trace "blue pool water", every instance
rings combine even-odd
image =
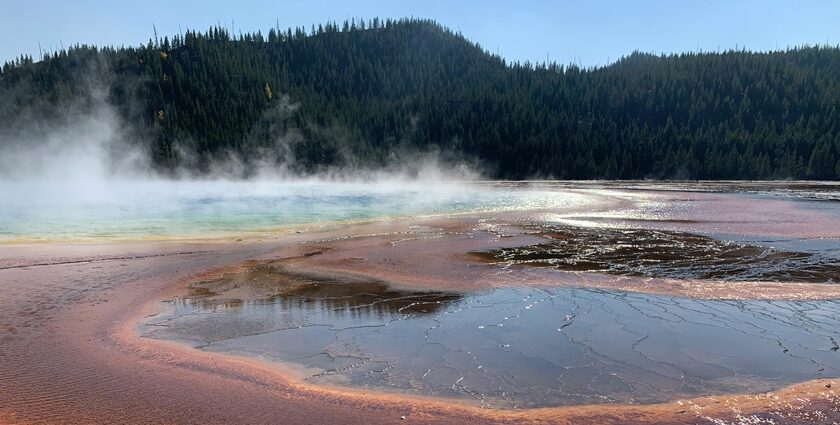
[[[172,238],[267,232],[294,225],[387,217],[410,216],[478,211],[569,207],[585,201],[586,196],[544,188],[519,189],[478,184],[399,182],[368,184],[363,183],[216,181],[157,181],[153,182],[129,182],[90,186],[73,186],[57,189],[33,183],[0,183],[0,198],[4,207],[0,211],[0,242],[64,240],[160,238]]]

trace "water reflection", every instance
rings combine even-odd
[[[218,279],[190,285],[189,296],[175,301],[185,308],[197,305],[204,309],[215,309],[222,307],[226,309],[261,308],[269,306],[283,310],[331,311],[337,314],[348,314],[352,316],[371,315],[382,317],[397,315],[435,313],[449,303],[461,299],[461,294],[436,291],[422,292],[396,290],[381,282],[365,280],[349,281],[321,276],[313,277],[286,272],[280,265],[260,265],[246,272],[223,276]],[[231,294],[243,296],[248,299],[230,298]]]
[[[290,274],[275,266],[259,266],[249,271],[195,284],[191,295],[173,302],[171,312],[149,319],[143,330],[149,337],[187,340],[203,350],[254,356],[282,361],[299,367],[306,380],[320,384],[343,385],[473,400],[484,406],[529,407],[611,402],[646,403],[699,395],[729,392],[767,391],[808,379],[840,375],[840,357],[835,336],[840,323],[840,304],[833,301],[807,302],[773,301],[708,301],[606,291],[560,288],[500,288],[478,293],[417,292],[396,290],[378,282]]]

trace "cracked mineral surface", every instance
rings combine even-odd
[[[674,191],[652,192],[638,186],[621,192],[605,187],[587,194],[600,201],[567,209],[541,209],[428,220],[421,225],[394,226],[380,231],[311,239],[248,268],[191,283],[186,294],[164,302],[162,312],[145,320],[138,329],[145,337],[181,341],[204,351],[254,357],[293,368],[299,379],[316,385],[339,386],[457,399],[485,407],[506,409],[599,404],[649,404],[719,394],[750,396],[817,379],[840,377],[840,297],[836,286],[840,277],[840,250],[836,188],[810,187],[751,191],[749,195],[705,194]]]
[[[190,295],[170,301],[166,313],[151,318],[141,327],[145,336],[181,340],[207,351],[254,356],[294,365],[304,380],[317,384],[343,385],[470,400],[486,407],[520,408],[598,403],[650,403],[708,394],[760,392],[815,378],[840,376],[840,356],[836,332],[840,325],[840,304],[836,301],[744,301],[704,300],[591,289],[540,287],[510,287],[463,293],[397,290],[377,281],[306,276],[285,271],[280,267],[263,264],[237,276],[192,284]]]

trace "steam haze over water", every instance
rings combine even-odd
[[[465,165],[441,164],[434,155],[418,155],[380,170],[339,169],[308,176],[295,175],[282,166],[265,166],[252,172],[253,177],[245,179],[239,173],[243,165],[234,158],[216,163],[208,174],[200,176],[188,174],[166,178],[152,171],[141,144],[125,144],[127,137],[110,108],[103,106],[97,114],[75,118],[73,125],[56,125],[44,133],[24,132],[16,139],[0,141],[0,213],[0,241],[89,240],[214,236],[253,231],[262,231],[307,223],[367,219],[378,217],[460,212],[474,210],[555,207],[574,201],[568,197],[561,198],[538,192],[500,190],[487,186],[467,183],[481,175]]]
[[[494,209],[515,209],[541,207],[557,207],[580,200],[538,191],[513,191],[475,185],[442,182],[398,181],[388,183],[336,182],[313,180],[285,181],[236,181],[228,180],[176,181],[159,180],[155,181],[120,181],[98,184],[96,193],[80,193],[75,200],[73,194],[51,196],[48,183],[18,183],[3,182],[0,186],[0,197],[6,206],[0,214],[0,240],[39,240],[210,236],[281,228],[288,225],[322,222],[368,219],[378,217],[432,214]]]
[[[288,164],[259,164],[250,167],[235,157],[221,159],[211,164],[210,170],[201,175],[185,170],[176,170],[175,176],[165,177],[153,170],[143,143],[136,140],[139,136],[121,122],[112,107],[92,90],[97,106],[92,113],[79,116],[67,107],[59,122],[20,123],[18,133],[0,138],[0,228],[0,241],[87,240],[217,236],[235,232],[262,231],[297,224],[488,209],[557,205],[558,201],[529,193],[510,193],[465,184],[481,175],[465,164],[440,163],[435,153],[408,155],[379,170],[333,169],[305,176],[289,171]]]

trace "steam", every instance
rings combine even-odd
[[[114,106],[109,104],[104,90],[92,85],[85,98],[76,105],[64,107],[50,119],[19,120],[0,137],[0,239],[31,239],[30,235],[113,235],[122,232],[155,232],[161,235],[243,229],[253,226],[268,228],[293,222],[329,220],[369,216],[429,212],[440,206],[461,202],[467,195],[464,182],[479,179],[481,175],[469,162],[455,159],[434,150],[420,152],[407,149],[395,151],[386,165],[374,168],[356,167],[349,153],[343,165],[302,173],[294,165],[293,146],[304,138],[299,130],[284,124],[284,119],[299,106],[286,98],[265,116],[260,131],[270,131],[270,144],[253,144],[248,158],[232,153],[211,159],[201,172],[194,171],[203,159],[179,143],[175,146],[182,165],[170,174],[162,174],[151,161],[150,136],[123,120]],[[324,129],[340,137],[342,128]]]
[[[141,148],[126,141],[127,137],[112,108],[101,103],[92,113],[81,115],[65,115],[62,120],[47,131],[31,132],[19,130],[14,138],[0,141],[0,178],[9,181],[42,181],[56,183],[77,181],[86,182],[99,181],[113,177],[139,177],[149,170],[148,155]]]
[[[97,104],[91,112],[83,114],[65,113],[57,123],[38,123],[38,131],[21,128],[16,129],[11,136],[0,137],[0,181],[41,181],[55,183],[150,179],[159,180],[165,178],[152,166],[146,142],[137,141],[138,136],[119,118],[113,107],[98,96]],[[301,140],[303,136],[294,128],[277,137],[270,146],[253,149],[247,158],[231,153],[209,159],[207,170],[197,171],[201,158],[178,143],[175,148],[182,163],[169,178],[173,180],[262,180],[266,179],[295,181],[308,180],[371,182],[383,180],[416,180],[459,181],[479,179],[481,175],[468,161],[443,161],[440,150],[414,151],[406,149],[397,150],[391,155],[389,163],[381,167],[355,168],[352,160],[345,160],[346,165],[323,168],[314,174],[295,171],[291,145]]]

